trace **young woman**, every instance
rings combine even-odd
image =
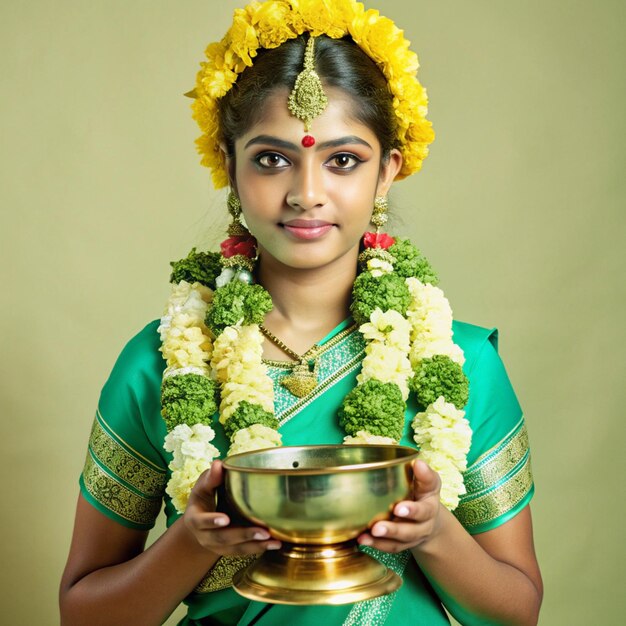
[[[147,326],[125,348],[102,392],[83,473],[72,545],[60,592],[63,624],[160,624],[183,599],[190,609],[184,624],[448,624],[442,604],[463,624],[536,624],[543,591],[534,551],[529,503],[533,492],[526,433],[520,409],[497,352],[497,331],[452,321],[450,309],[425,258],[406,240],[383,233],[387,196],[393,181],[419,170],[433,136],[426,114],[426,95],[415,76],[418,61],[392,22],[352,1],[272,0],[237,11],[231,28],[221,43],[210,45],[194,91],[194,114],[203,132],[198,144],[218,188],[230,184],[229,209],[233,220],[220,254],[195,252],[172,266],[172,294],[164,318]],[[351,605],[317,607],[273,605],[247,601],[232,589],[232,576],[260,553],[281,546],[263,527],[239,527],[215,507],[215,491],[222,481],[221,456],[273,446],[345,442],[419,445],[422,459],[415,463],[412,499],[396,504],[392,520],[378,522],[358,539],[361,545],[404,578],[398,593]],[[146,551],[143,545],[164,499],[169,530]]]

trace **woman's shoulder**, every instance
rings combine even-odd
[[[163,425],[160,416],[160,388],[165,363],[159,350],[160,338],[158,331],[159,321],[155,320],[148,324],[128,341],[120,353],[102,390],[98,405],[98,411],[109,424],[112,429],[140,439],[147,433],[156,440],[160,437]]]
[[[487,351],[497,353],[498,347],[498,331],[496,327],[488,328],[465,322],[454,320],[452,326],[454,342],[462,349],[465,357],[465,364],[464,369],[468,374],[473,371],[483,352]]]
[[[161,377],[165,364],[159,349],[161,342],[158,330],[159,320],[153,320],[132,337],[124,346],[111,373],[109,381],[120,382],[120,376],[128,383],[137,383],[147,378],[152,379]]]
[[[158,329],[160,321],[156,319],[147,324],[139,331],[127,341],[120,355],[133,361],[148,366],[153,364],[155,360],[162,360],[159,350],[161,341]]]

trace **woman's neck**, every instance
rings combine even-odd
[[[302,353],[325,336],[342,321],[349,316],[352,287],[356,276],[357,260],[357,251],[339,261],[320,268],[308,269],[299,269],[285,266],[272,257],[262,258],[258,270],[258,279],[271,295],[274,307],[266,317],[264,325],[295,352]],[[267,346],[265,358],[284,358],[284,353],[280,356],[276,356],[276,351]]]

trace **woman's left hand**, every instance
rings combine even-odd
[[[392,519],[376,522],[368,533],[364,533],[357,538],[361,545],[370,546],[386,552],[394,553],[413,548],[433,538],[438,533],[440,518],[440,493],[441,481],[439,475],[434,471],[422,460],[416,460],[413,464],[412,500],[401,501],[394,506]]]

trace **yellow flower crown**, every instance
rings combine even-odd
[[[193,115],[203,133],[196,141],[202,159],[201,163],[211,169],[213,182],[218,189],[228,185],[225,157],[219,146],[220,134],[217,103],[231,88],[245,68],[251,66],[259,48],[275,48],[307,31],[313,36],[326,35],[337,40],[348,35],[378,65],[388,82],[397,119],[397,137],[404,164],[396,179],[402,179],[419,170],[428,153],[428,146],[434,139],[431,122],[427,120],[427,93],[416,77],[418,62],[417,55],[409,49],[410,43],[390,19],[381,16],[377,10],[366,10],[362,4],[353,0],[269,0],[262,3],[254,1],[242,9],[235,10],[232,26],[220,42],[209,44],[205,52],[208,61],[201,63],[194,92]]]

